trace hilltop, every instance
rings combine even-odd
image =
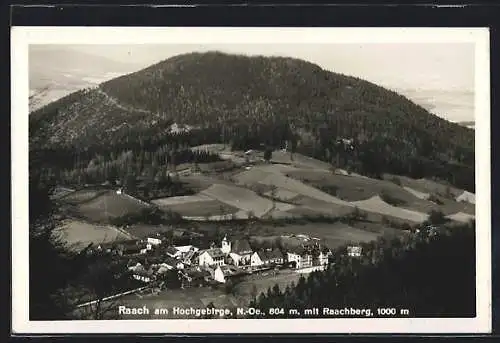
[[[427,110],[398,94],[363,80],[327,71],[314,64],[293,58],[231,55],[218,52],[179,55],[138,71],[71,94],[30,114],[30,137],[32,145],[45,154],[50,150],[50,158],[70,169],[79,153],[79,165],[85,165],[96,156],[114,154],[130,151],[155,153],[169,140],[176,148],[213,143],[225,143],[238,150],[271,148],[282,148],[287,144],[290,149],[340,167],[380,178],[384,172],[411,176],[415,178],[430,177],[440,178],[467,190],[474,191],[474,132],[431,114]],[[173,123],[188,125],[190,129],[175,134],[170,131]],[[344,138],[353,143],[349,147],[338,143]]]

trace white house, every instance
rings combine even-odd
[[[290,262],[295,262],[295,266],[297,269],[311,267],[313,263],[312,262],[312,255],[304,249],[302,248],[297,248],[297,249],[290,251],[287,252],[287,260],[290,264]]]
[[[227,254],[224,254],[222,250],[218,248],[213,248],[211,249],[205,250],[201,252],[200,253],[198,257],[200,266],[211,266],[215,265],[220,266],[226,265],[224,259],[226,255]]]
[[[230,278],[236,277],[239,276],[246,274],[246,272],[235,266],[228,265],[224,265],[222,266],[216,266],[215,268],[211,269],[211,274],[213,279],[219,282],[224,283]]]
[[[152,281],[153,279],[154,281],[154,276],[151,272],[143,270],[144,269],[139,269],[135,271],[134,270],[133,277],[135,279],[147,283]]]
[[[225,283],[226,281],[225,275],[220,266],[216,266],[218,267],[213,271],[213,279],[221,283]]]
[[[162,242],[162,240],[158,238],[154,237],[148,237],[147,239],[147,243],[155,246],[158,245],[160,245]]]
[[[319,255],[318,257],[320,266],[321,265],[327,265],[329,261],[329,257],[332,255],[331,251],[327,249],[322,249],[324,250],[321,250]]]

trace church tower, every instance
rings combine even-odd
[[[231,251],[231,243],[228,241],[226,236],[225,235],[222,241],[221,248],[221,249],[224,254],[229,254]]]

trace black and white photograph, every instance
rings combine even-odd
[[[482,28],[187,28],[13,27],[12,32],[12,99],[13,303],[13,330],[41,333],[145,332],[158,333],[220,333],[357,332],[361,333],[486,332],[491,329],[489,32]]]

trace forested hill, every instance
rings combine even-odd
[[[114,146],[154,144],[161,141],[172,123],[188,124],[197,128],[189,134],[193,143],[229,142],[235,148],[250,148],[264,145],[279,148],[287,141],[298,151],[314,157],[370,174],[386,171],[418,177],[437,176],[465,188],[474,189],[474,131],[439,118],[400,95],[363,80],[326,71],[316,65],[297,59],[278,57],[252,57],[209,52],[188,54],[176,56],[137,72],[105,82],[98,88],[77,92],[49,105],[30,115],[30,130],[32,141],[38,147],[53,147],[101,152]],[[336,143],[339,138],[353,138],[358,149],[346,156]]]

